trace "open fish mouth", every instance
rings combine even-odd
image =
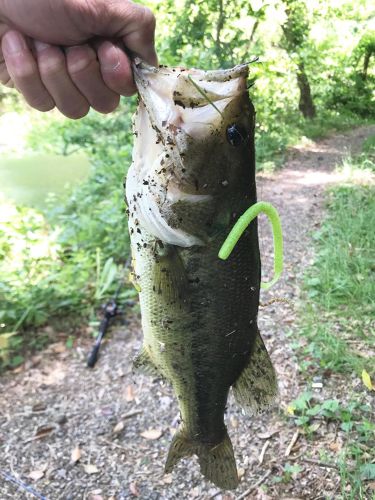
[[[171,68],[162,66],[157,68],[148,65],[142,61],[136,60],[133,66],[134,77],[141,98],[144,103],[154,127],[158,130],[160,138],[165,143],[172,142],[177,131],[183,132],[193,138],[199,138],[212,132],[224,118],[224,110],[233,99],[240,94],[247,91],[246,81],[249,71],[247,62],[226,70],[205,71],[196,69],[187,69],[180,67]]]
[[[133,152],[133,164],[128,174],[126,191],[129,209],[152,236],[163,242],[182,247],[206,244],[198,227],[186,228],[174,209],[177,205],[190,204],[191,213],[198,212],[206,206],[208,210],[216,210],[211,199],[219,197],[211,179],[216,179],[218,170],[225,170],[223,163],[230,166],[234,143],[245,142],[251,133],[253,124],[246,117],[252,113],[243,113],[243,97],[247,92],[248,63],[226,70],[206,71],[194,69],[160,67],[156,68],[136,59],[133,65],[134,77],[139,92],[140,102],[134,122],[135,144]],[[233,124],[241,120],[245,121],[238,130]],[[223,172],[222,187],[227,185],[227,176]]]

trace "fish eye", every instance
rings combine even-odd
[[[237,147],[244,143],[247,139],[248,138],[248,134],[246,132],[242,127],[238,125],[233,123],[228,126],[226,130],[226,134],[227,140],[232,147]]]

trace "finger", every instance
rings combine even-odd
[[[155,28],[156,23],[155,18],[151,10],[146,7],[139,5],[137,9],[133,9],[132,22],[130,22],[124,35],[123,40],[126,47],[141,58],[153,65],[157,67],[158,63],[154,42]]]
[[[7,70],[7,69],[3,55],[1,45],[0,46],[0,82],[2,85],[10,87],[13,83]]]
[[[43,112],[48,111],[54,108],[55,104],[52,98],[43,84],[39,74],[38,66],[32,54],[27,45],[25,37],[17,31],[11,30],[6,33],[2,39],[2,50],[8,74],[16,87],[23,96],[30,106]]]
[[[154,66],[158,64],[154,43],[156,21],[154,16],[150,9],[141,5],[131,2],[124,2],[120,0],[110,2],[107,8],[107,16],[111,16],[111,28],[117,37],[122,38],[125,45],[130,51]]]
[[[46,88],[54,100],[58,109],[67,117],[73,119],[78,119],[84,117],[88,112],[90,107],[87,100],[76,87],[69,76],[64,53],[60,48],[53,45],[46,44],[39,41],[34,41],[40,75]]]
[[[92,107],[96,110],[103,113],[110,113],[118,106],[120,97],[118,91],[117,93],[109,88],[103,80],[96,54],[94,50],[87,45],[70,47],[66,52],[68,72],[73,82],[80,91],[86,98]]]
[[[105,83],[109,88],[118,94],[126,96],[131,96],[137,91],[135,86],[130,62],[128,57],[124,51],[109,41],[105,41],[97,43],[97,52],[102,76]]]

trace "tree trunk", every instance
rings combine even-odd
[[[369,64],[370,58],[372,54],[370,50],[367,50],[365,53],[363,68],[363,80],[365,80],[367,79],[367,75]]]
[[[299,109],[305,118],[313,119],[316,115],[316,110],[312,99],[311,90],[308,78],[306,74],[303,61],[298,63],[297,77],[297,81],[300,93],[299,105]]]
[[[218,4],[219,8],[219,14],[217,23],[216,28],[216,44],[215,49],[216,55],[220,64],[222,65],[225,61],[225,57],[223,57],[222,48],[221,37],[221,33],[224,26],[225,20],[225,18],[223,0],[219,0]]]

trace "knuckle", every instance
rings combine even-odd
[[[48,78],[56,76],[60,74],[65,68],[64,60],[63,56],[56,55],[51,57],[41,58],[39,62],[39,70],[42,77],[46,77]]]
[[[95,53],[90,50],[85,51],[81,51],[74,54],[73,52],[69,52],[67,58],[67,66],[69,74],[73,77],[79,75],[83,72],[90,70],[93,66],[98,64]]]
[[[8,68],[12,74],[13,79],[17,81],[29,81],[35,78],[38,78],[38,73],[36,68],[37,67],[32,64],[26,63],[23,64],[17,65],[12,68]]]
[[[155,30],[156,23],[156,19],[152,11],[147,7],[143,7],[142,20],[142,24],[148,29],[152,32]]]

